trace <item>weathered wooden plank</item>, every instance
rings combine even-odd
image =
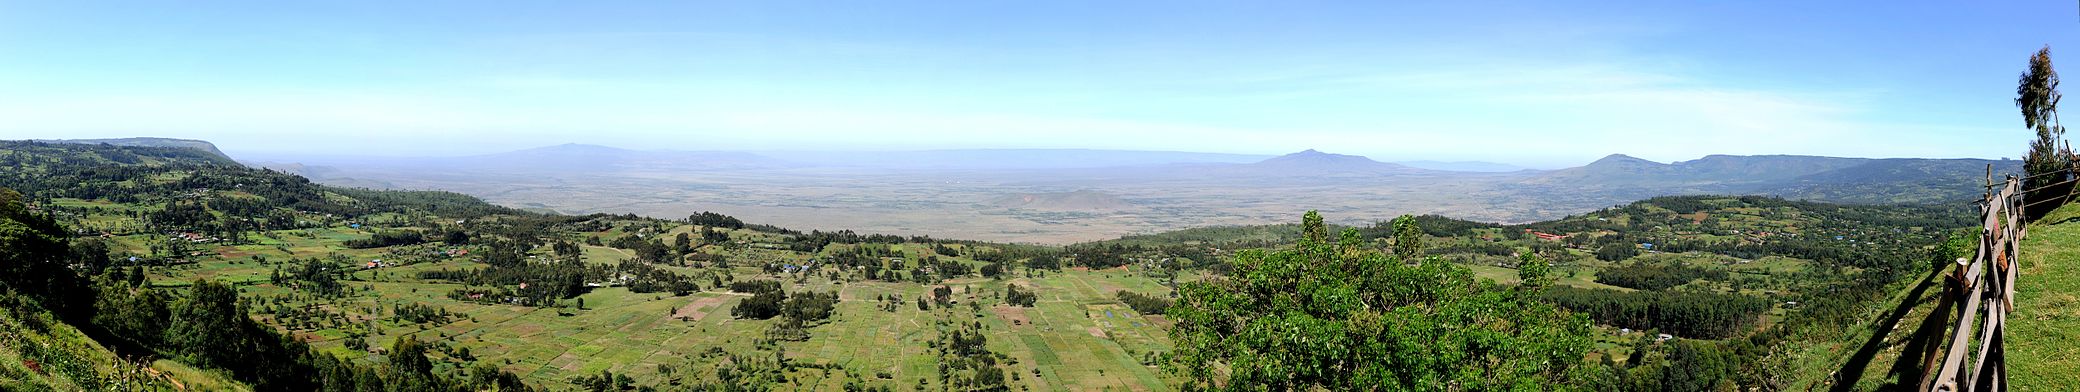
[[[1989,353],[1993,347],[1993,343],[2000,329],[2004,313],[2000,303],[1997,299],[1989,298],[1985,325],[1981,327],[1982,331],[1979,348],[1972,372],[1965,376],[1977,381],[1983,373],[1988,363]],[[1975,382],[1967,388],[1968,392],[1977,390]]]
[[[1967,290],[1968,298],[1963,302],[1966,306],[1946,352],[1947,355],[1938,377],[1938,390],[1956,391],[1959,380],[1959,375],[1970,341],[1970,337],[1982,299],[1983,290]],[[1973,262],[1968,276],[1976,275],[1981,263]]]

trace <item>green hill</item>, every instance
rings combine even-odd
[[[2007,334],[2007,358],[2011,367],[2010,379],[2016,390],[2070,390],[2080,385],[2080,203],[2060,208],[2026,228],[2027,234],[2022,243],[2022,253],[2014,309]]]
[[[134,137],[132,138],[97,139],[67,139],[35,140],[44,143],[77,144],[106,145],[128,147],[150,147],[183,148],[203,151],[210,155],[226,159],[230,159],[228,155],[219,150],[212,142],[200,140],[147,137]]]

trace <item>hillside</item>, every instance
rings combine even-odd
[[[79,144],[103,144],[128,147],[161,147],[186,148],[200,150],[214,156],[229,159],[230,157],[217,148],[214,144],[203,140],[145,137],[135,137],[133,138],[98,139],[68,139],[34,140],[39,142],[50,143]]]
[[[2080,384],[2080,374],[2073,371],[2080,368],[2080,305],[2080,269],[2080,203],[2064,206],[2027,227],[2027,235],[2022,242],[2020,267],[2014,308],[2006,338],[2007,360],[2011,367],[2010,378],[2016,390],[2059,390]]]
[[[45,390],[172,390],[174,383],[143,366],[120,359],[118,355],[70,325],[49,314],[33,310],[36,305],[23,303],[25,299],[10,295],[3,298],[7,309],[0,310],[0,329],[8,332],[0,337],[0,390],[20,391]]]

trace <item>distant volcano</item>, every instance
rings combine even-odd
[[[1247,165],[1250,169],[1283,173],[1289,175],[1330,174],[1403,174],[1427,172],[1423,170],[1399,164],[1380,162],[1361,156],[1326,153],[1311,149],[1285,155]]]

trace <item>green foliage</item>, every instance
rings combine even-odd
[[[1517,266],[1518,270],[1518,276],[1522,286],[1534,290],[1538,290],[1552,285],[1556,278],[1552,273],[1552,266],[1550,262],[1534,253],[1526,253],[1520,256]]]
[[[1393,245],[1394,255],[1404,260],[1413,260],[1423,251],[1422,237],[1424,233],[1418,225],[1414,216],[1404,215],[1395,219],[1392,224],[1394,238]]]
[[[1037,294],[1033,291],[1029,289],[1024,289],[1015,284],[1006,284],[1005,301],[1010,304],[1025,307],[1032,307],[1037,301]]]
[[[238,308],[236,290],[228,285],[210,280],[197,280],[189,287],[189,293],[172,307],[172,322],[166,330],[164,340],[176,351],[186,353],[186,362],[205,367],[228,367],[240,364],[242,350],[237,349],[243,342],[244,336],[240,335],[244,313]]]
[[[1739,294],[1683,291],[1665,292],[1636,291],[1628,292],[1606,289],[1587,289],[1572,287],[1554,287],[1544,292],[1543,299],[1568,309],[1583,313],[1602,323],[1639,330],[1657,329],[1679,336],[1698,338],[1721,338],[1730,337],[1754,325],[1760,315],[1769,309],[1770,302],[1761,298]]]
[[[1664,259],[1665,260],[1635,260],[1602,269],[1596,273],[1596,282],[1622,287],[1644,290],[1663,290],[1686,284],[1699,278],[1724,279],[1728,275],[1725,271],[1695,267],[1681,261]]]
[[[939,371],[941,383],[960,390],[973,391],[1008,391],[1006,371],[998,364],[1003,355],[988,350],[986,333],[982,331],[979,323],[957,325],[950,331],[944,332],[932,345],[940,355]]]
[[[420,232],[411,230],[389,230],[376,232],[370,238],[346,241],[341,244],[349,248],[362,249],[386,247],[424,243],[428,240]]]
[[[1310,210],[1303,215],[1302,224],[1302,240],[1317,243],[1327,243],[1328,239],[1326,226],[1318,211]]]
[[[1337,248],[1310,235],[1292,249],[1243,251],[1232,261],[1234,272],[1227,278],[1181,284],[1179,302],[1167,312],[1176,322],[1170,335],[1176,346],[1169,366],[1189,379],[1185,389],[1222,388],[1235,390],[1372,389],[1404,390],[1493,389],[1530,389],[1569,385],[1589,376],[1589,369],[1578,366],[1590,346],[1588,320],[1472,277],[1471,271],[1431,257],[1412,265],[1373,251]]]
[[[773,290],[755,293],[750,297],[744,299],[730,309],[730,313],[733,317],[745,319],[769,319],[782,314],[783,304],[787,298],[785,291]]]
[[[1146,315],[1161,315],[1166,313],[1170,307],[1174,305],[1174,301],[1168,299],[1136,293],[1131,291],[1121,290],[1116,293],[1117,299],[1139,313]]]

